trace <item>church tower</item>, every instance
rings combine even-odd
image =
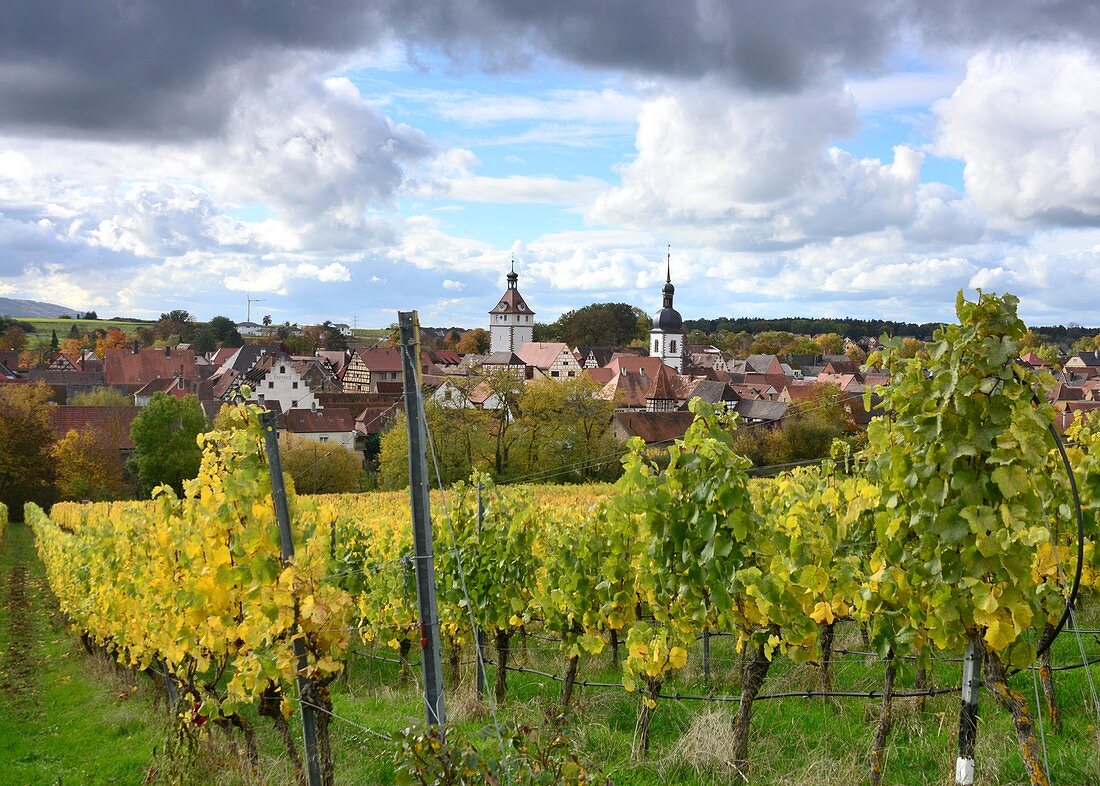
[[[490,317],[491,353],[502,352],[517,352],[524,344],[533,341],[533,320],[534,314],[517,290],[518,274],[514,271],[514,256],[511,269],[507,277],[507,289],[496,306],[489,313]]]
[[[661,358],[663,363],[679,373],[683,373],[685,365],[684,329],[681,315],[673,308],[673,300],[675,289],[671,282],[670,269],[670,250],[666,262],[666,282],[662,290],[663,296],[663,308],[653,316],[650,338],[650,356]]]

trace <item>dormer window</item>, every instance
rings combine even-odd
[[[501,309],[506,309],[506,303],[503,301],[501,301],[498,307]]]

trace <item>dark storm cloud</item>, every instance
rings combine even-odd
[[[693,78],[712,75],[760,92],[792,92],[818,80],[876,71],[904,39],[933,47],[1057,39],[1093,42],[1100,29],[1100,6],[1091,2],[913,0],[559,0],[536,2],[521,0],[258,0],[171,2],[163,0],[0,0],[0,127],[82,134],[180,136],[214,133],[221,127],[233,98],[287,63],[287,56],[306,51],[338,54],[374,44],[388,34],[417,47],[439,47],[458,62],[496,70],[526,66],[542,53],[590,67],[620,69],[645,75]]]

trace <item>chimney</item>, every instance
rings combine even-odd
[[[172,353],[171,348],[166,346],[164,349],[164,354],[166,358],[170,358]]]
[[[138,340],[134,338],[133,343],[133,354],[138,354],[140,349],[140,345]]]

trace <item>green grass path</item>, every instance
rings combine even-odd
[[[0,785],[48,784],[53,785],[142,784],[155,748],[165,739],[158,714],[150,706],[147,691],[129,692],[127,679],[84,655],[74,637],[65,629],[34,548],[31,533],[23,523],[10,523],[0,546]]]

